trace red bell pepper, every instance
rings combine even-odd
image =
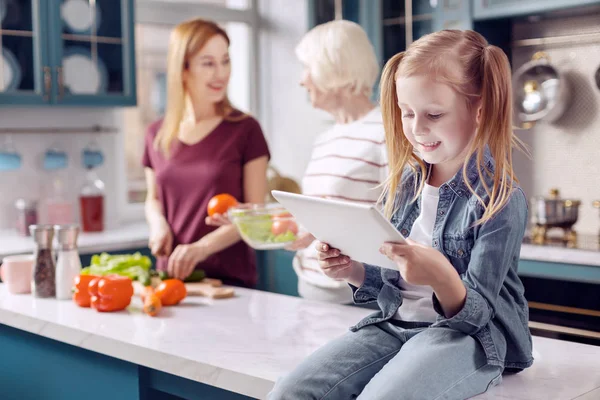
[[[131,278],[117,275],[109,275],[94,279],[89,283],[88,290],[91,297],[91,307],[101,312],[109,312],[123,310],[130,304],[134,292]]]

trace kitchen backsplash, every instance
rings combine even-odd
[[[14,201],[19,198],[41,200],[52,178],[52,173],[42,168],[43,153],[51,146],[55,146],[68,154],[68,167],[58,172],[66,184],[65,191],[68,199],[74,202],[74,212],[76,220],[79,220],[78,195],[87,173],[82,165],[81,154],[84,147],[90,143],[93,138],[104,154],[104,164],[97,169],[99,177],[104,181],[106,193],[105,202],[106,228],[114,227],[118,221],[118,210],[117,179],[119,162],[115,159],[116,147],[122,139],[121,133],[104,133],[100,134],[80,133],[21,133],[10,135],[15,148],[22,156],[22,167],[15,171],[0,171],[0,229],[13,228],[15,215]],[[98,125],[120,129],[122,123],[121,111],[111,109],[88,109],[84,108],[54,109],[23,109],[0,109],[0,128],[34,128],[38,127],[49,128],[83,128]],[[39,214],[40,220],[45,217],[44,209],[40,207]],[[0,133],[0,143],[4,143],[7,135]]]
[[[583,234],[597,234],[600,229],[599,211],[592,207],[592,200],[600,200],[600,157],[597,149],[600,148],[600,90],[595,85],[593,76],[600,63],[600,41],[577,44],[573,43],[541,47],[515,47],[512,54],[514,70],[530,59],[534,52],[542,50],[548,53],[553,64],[566,73],[572,88],[571,105],[561,119],[552,124],[540,122],[531,130],[518,132],[519,137],[529,145],[533,154],[533,160],[528,160],[518,153],[515,157],[516,168],[527,196],[547,195],[551,188],[559,188],[563,197],[582,199],[579,220],[574,229]],[[284,173],[299,179],[310,156],[310,146],[314,139],[307,132],[319,133],[327,128],[326,123],[317,123],[319,114],[308,105],[305,93],[296,85],[302,66],[284,68],[285,77],[271,70],[281,64],[272,48],[277,44],[283,49],[291,50],[304,31],[304,25],[299,23],[290,31],[290,24],[281,29],[287,36],[280,34],[275,38],[278,42],[263,46],[262,58],[267,60],[265,68],[271,69],[263,81],[262,112],[261,124],[269,136],[274,164]],[[11,228],[14,218],[14,201],[21,197],[39,199],[48,181],[48,172],[41,170],[41,157],[47,148],[55,144],[69,154],[69,168],[63,172],[73,173],[67,182],[69,196],[75,200],[85,177],[85,172],[81,164],[81,151],[90,141],[92,134],[15,134],[11,135],[16,148],[23,156],[23,168],[14,172],[0,172],[0,229]],[[121,128],[123,123],[122,112],[117,109],[63,108],[0,109],[0,128],[17,127],[87,127],[98,125]],[[118,177],[124,170],[123,160],[118,159],[122,152],[123,133],[94,135],[105,156],[105,163],[98,171],[106,186],[107,227],[117,225],[119,216],[119,196],[125,196],[124,189],[120,190]],[[514,25],[513,36],[514,40],[589,32],[600,32],[600,15],[591,13],[583,17],[564,17],[560,19],[519,22]],[[289,97],[302,111],[276,118],[267,100],[273,88],[281,93],[281,84],[289,84]],[[304,144],[301,156],[289,142],[302,140]],[[303,114],[303,124],[290,124],[289,118]],[[298,131],[289,131],[297,125]],[[6,138],[0,135],[0,144]]]
[[[584,234],[597,234],[600,229],[599,210],[593,208],[592,202],[600,199],[600,93],[600,89],[595,85],[594,75],[600,64],[600,34],[596,41],[582,41],[559,45],[513,47],[513,71],[529,60],[535,52],[541,50],[547,53],[552,64],[565,74],[571,88],[571,98],[569,107],[560,119],[553,123],[540,122],[532,129],[518,132],[518,136],[530,146],[534,157],[531,161],[520,155],[516,156],[515,165],[523,187],[528,197],[539,195],[548,196],[550,188],[558,188],[564,198],[580,199],[582,203],[575,231]],[[600,33],[600,13],[591,13],[587,16],[569,17],[536,21],[525,21],[516,23],[513,28],[513,40],[548,37],[587,33]]]

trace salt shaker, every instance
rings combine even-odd
[[[80,229],[78,225],[55,225],[54,230],[59,244],[56,265],[56,295],[57,299],[66,300],[72,298],[72,289],[75,277],[79,275],[81,271],[81,263],[77,247],[77,240]]]
[[[55,297],[55,266],[52,249],[52,245],[54,234],[53,225],[30,225],[30,232],[35,242],[34,261],[32,272],[31,292],[36,297],[44,298],[51,297]]]

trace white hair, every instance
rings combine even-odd
[[[337,20],[318,25],[305,34],[295,49],[296,55],[300,61],[308,68],[313,82],[320,91],[328,91],[349,86],[354,94],[360,93],[370,96],[379,73],[380,69],[374,49],[367,36],[366,32],[356,23],[345,20]]]

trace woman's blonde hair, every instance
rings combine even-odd
[[[411,44],[405,52],[398,53],[387,62],[382,74],[381,85],[381,106],[388,152],[390,172],[383,195],[386,199],[385,213],[389,218],[394,212],[396,195],[399,190],[403,172],[408,165],[414,174],[420,171],[421,180],[416,185],[415,199],[420,195],[425,181],[427,166],[414,152],[413,147],[405,136],[402,127],[401,111],[397,104],[396,81],[399,77],[427,75],[436,81],[448,85],[464,97],[470,110],[475,111],[480,106],[480,122],[467,154],[466,161],[474,157],[479,177],[489,199],[485,202],[471,185],[467,175],[467,162],[463,164],[462,175],[465,183],[484,208],[484,213],[476,223],[480,224],[490,219],[508,202],[513,186],[513,182],[517,182],[512,163],[512,151],[514,147],[524,148],[521,141],[514,135],[512,127],[512,101],[511,72],[508,58],[500,48],[490,45],[482,35],[473,31],[443,30],[425,36]],[[485,165],[484,153],[487,144],[496,165],[493,172]],[[486,183],[490,177],[494,181],[491,187]]]
[[[165,157],[169,156],[173,140],[177,137],[182,120],[191,107],[189,98],[184,87],[183,75],[184,70],[188,68],[190,59],[198,53],[212,37],[219,35],[223,37],[229,45],[230,41],[226,32],[214,22],[196,18],[179,24],[173,30],[170,37],[167,62],[167,98],[165,116],[154,142],[155,149],[159,147]],[[234,110],[227,96],[216,105],[216,112],[227,120],[239,120],[241,117],[232,117],[231,114]],[[242,118],[246,116],[242,114]]]
[[[309,69],[312,80],[317,88],[324,92],[347,87],[351,89],[354,94],[363,94],[370,97],[380,69],[374,49],[365,32],[358,24],[345,20],[336,20],[319,25],[307,32],[296,47],[295,52],[298,59]]]

